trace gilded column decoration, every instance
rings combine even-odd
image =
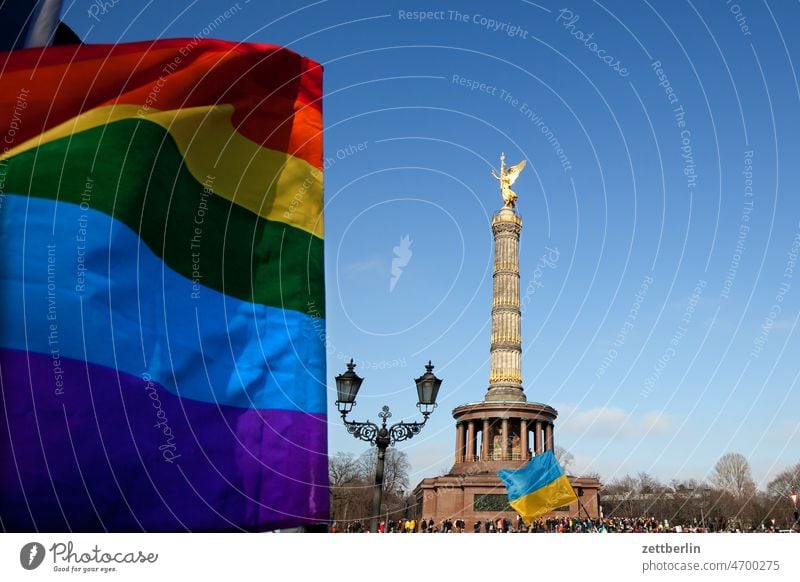
[[[505,204],[493,218],[492,225],[495,253],[494,263],[489,388],[484,400],[522,402],[526,401],[522,386],[521,359],[521,323],[519,269],[519,244],[522,222],[515,209],[517,196],[510,188],[526,164],[525,160],[509,168],[505,166],[504,155],[501,155],[501,166],[499,175],[493,171],[494,177],[499,180],[502,196]]]

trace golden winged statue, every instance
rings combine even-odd
[[[515,208],[517,197],[516,193],[509,188],[515,182],[519,175],[526,165],[526,159],[513,166],[506,168],[504,160],[505,158],[504,153],[501,153],[501,166],[499,175],[492,169],[492,176],[500,182],[501,193],[506,207],[511,208]]]

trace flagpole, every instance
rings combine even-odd
[[[580,520],[580,512],[581,508],[586,513],[587,517],[592,524],[596,532],[597,531],[598,531],[596,526],[593,521],[588,511],[582,503],[580,499],[580,496],[576,495],[576,499],[579,506],[578,517]]]

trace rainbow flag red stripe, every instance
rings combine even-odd
[[[191,39],[172,39],[128,44],[64,46],[2,53],[0,117],[0,254],[3,258],[0,345],[0,418],[0,527],[8,531],[259,531],[325,521],[328,515],[324,321],[321,66],[282,47]]]

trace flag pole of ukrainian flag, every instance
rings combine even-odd
[[[509,470],[500,470],[498,475],[506,487],[510,505],[523,519],[527,524],[544,514],[557,508],[571,503],[577,500],[575,493],[552,451],[548,451],[532,458],[528,464],[522,468],[515,471]]]

